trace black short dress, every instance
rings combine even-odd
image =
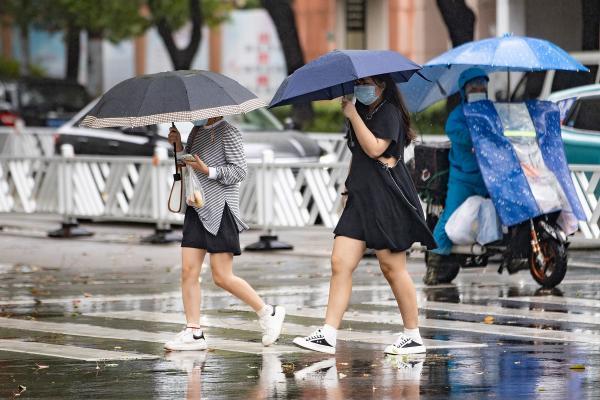
[[[352,155],[352,162],[346,184],[348,196],[345,208],[333,234],[337,236],[345,236],[366,242],[367,248],[379,250],[388,249],[393,252],[400,252],[408,249],[417,241],[431,250],[437,246],[426,224],[419,198],[403,159],[405,136],[401,122],[401,115],[399,109],[385,99],[372,113],[368,113],[368,108],[360,103],[356,105],[358,113],[372,133],[379,138],[393,140],[382,156],[394,157],[399,160],[396,166],[392,168],[368,156],[361,147],[351,126],[347,133],[347,143]]]

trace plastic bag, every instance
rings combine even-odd
[[[193,207],[200,208],[204,206],[205,202],[205,198],[203,190],[199,180],[195,173],[194,169],[189,165],[187,166],[186,181],[186,188],[185,192],[186,198],[186,204]]]
[[[478,214],[479,226],[479,231],[476,239],[477,243],[483,245],[497,241],[502,238],[502,227],[491,199],[484,199],[480,206]]]
[[[558,220],[557,218],[557,223],[566,235],[571,235],[575,233],[579,228],[579,222],[572,211],[569,209],[563,209],[559,215]]]
[[[479,221],[478,217],[480,206],[485,199],[480,196],[472,196],[467,198],[463,204],[455,210],[448,220],[445,227],[446,232],[449,238],[454,244],[461,245],[475,244],[479,230]]]

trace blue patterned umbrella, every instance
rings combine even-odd
[[[540,39],[507,34],[501,37],[470,42],[450,50],[427,62],[419,75],[415,75],[406,83],[399,85],[410,111],[415,112],[423,110],[432,104],[458,91],[458,78],[463,71],[472,67],[479,67],[489,73],[496,72],[519,71],[523,72],[532,71],[557,70],[572,71],[588,71],[588,69],[559,47],[548,41]]]

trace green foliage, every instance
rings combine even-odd
[[[340,108],[339,101],[334,100],[330,101],[313,102],[315,117],[306,129],[306,131],[317,132],[326,132],[333,133],[342,132],[344,128],[344,118]],[[411,114],[412,127],[418,135],[427,135],[436,134],[441,135],[445,134],[444,128],[448,114],[446,110],[446,102],[442,101],[437,103],[420,113]],[[291,106],[282,106],[271,110],[276,117],[282,122],[291,115],[292,110]]]
[[[151,23],[164,18],[171,29],[175,30],[183,26],[189,19],[189,0],[146,0],[147,3],[153,11],[150,17]],[[210,27],[218,25],[227,20],[230,11],[235,8],[235,1],[211,0],[201,0],[201,4],[204,23]]]
[[[422,112],[411,115],[411,119],[413,128],[418,135],[435,134],[440,135],[446,134],[444,129],[448,114],[446,107],[446,101],[444,100],[431,106]]]
[[[140,10],[145,1],[141,0],[104,0],[100,1],[94,0],[40,0],[45,6],[43,13],[36,24],[43,28],[54,31],[71,29],[88,31],[92,36],[103,37],[113,42],[117,42],[143,33],[150,25],[149,21],[140,14]]]
[[[20,72],[20,68],[19,64],[16,60],[10,59],[5,58],[0,56],[0,77],[13,79],[18,77]]]
[[[344,125],[344,118],[340,108],[340,104],[339,101],[333,100],[331,101],[319,101],[313,103],[314,118],[306,128],[305,131],[316,132],[321,132],[338,133],[343,131]],[[290,117],[292,112],[292,107],[288,105],[285,106],[277,107],[270,110],[280,121],[284,122],[286,118]]]
[[[0,56],[0,78],[15,79],[21,77],[20,64],[17,60],[6,58]],[[28,76],[39,77],[43,77],[47,75],[45,70],[41,66],[37,65],[29,65],[29,72]]]

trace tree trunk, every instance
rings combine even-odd
[[[304,58],[298,35],[293,8],[291,5],[291,0],[260,0],[263,6],[269,14],[276,28],[282,47],[286,63],[288,76],[296,70],[304,65]],[[292,118],[296,127],[305,128],[313,118],[314,114],[311,102],[295,104],[293,106]]]
[[[464,0],[437,0],[437,5],[448,31],[453,47],[457,47],[474,39],[475,13],[466,5]],[[446,109],[448,112],[460,103],[460,94],[455,94],[447,98]]]
[[[103,47],[102,38],[97,36],[92,33],[88,32],[88,58],[87,85],[88,92],[94,96],[98,96],[102,94],[104,89],[103,68],[103,61],[102,57],[103,51]]]
[[[30,66],[31,64],[29,47],[29,27],[27,23],[25,23],[20,25],[19,29],[20,39],[20,44],[21,58],[20,71],[21,75],[26,76],[30,74]]]
[[[190,17],[192,25],[192,31],[190,41],[185,48],[179,49],[176,45],[173,36],[173,31],[164,18],[157,21],[156,25],[159,33],[166,47],[171,59],[173,66],[175,70],[183,70],[190,69],[191,65],[196,54],[202,39],[202,32],[203,18],[202,9],[200,5],[200,0],[189,0],[189,5]],[[150,3],[150,8],[152,11],[152,3]]]
[[[66,53],[66,78],[73,80],[78,80],[79,73],[80,55],[80,30],[70,27],[66,31],[65,37]]]
[[[474,37],[475,15],[473,11],[466,5],[464,0],[437,0],[437,5],[448,31],[453,47],[456,47],[467,42],[472,41]]]
[[[587,51],[600,49],[600,34],[599,30],[600,24],[600,0],[581,0],[582,4],[582,18],[583,22],[582,27],[582,50]]]

